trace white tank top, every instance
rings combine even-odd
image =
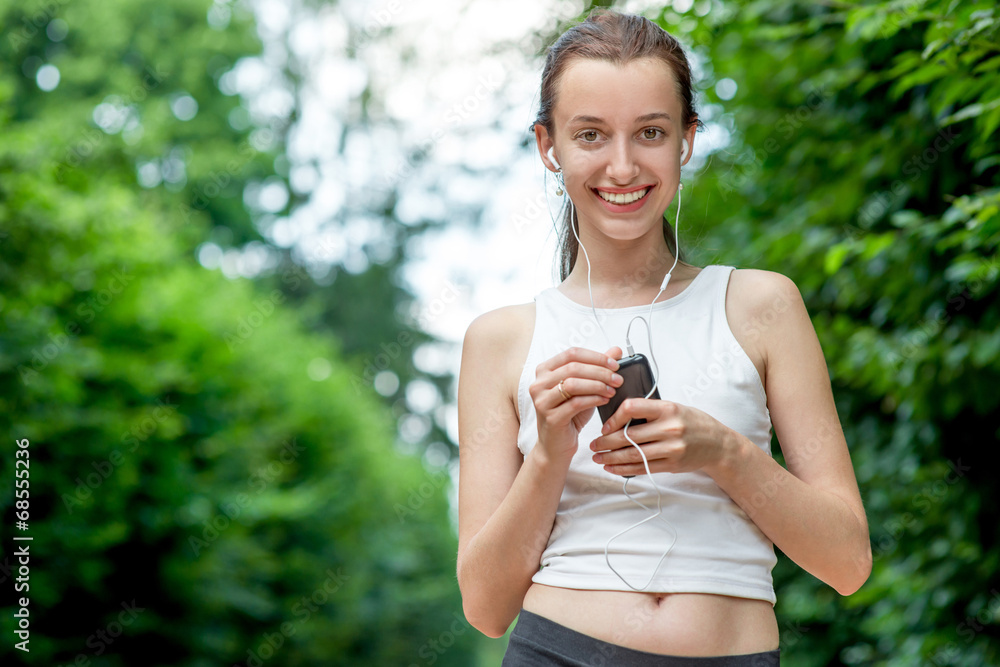
[[[770,456],[771,424],[765,393],[756,368],[731,332],[725,312],[725,297],[732,266],[711,265],[704,268],[680,294],[652,306],[654,356],[660,372],[657,389],[661,398],[699,409],[743,435]],[[662,493],[663,516],[678,537],[646,591],[706,593],[775,601],[771,571],[776,562],[773,545],[745,513],[705,472],[653,474]],[[591,459],[590,442],[601,435],[602,424],[596,410],[580,434],[578,451],[572,460],[551,534],[532,582],[559,587],[598,590],[632,590],[606,565],[605,544],[617,533],[650,515],[623,495],[623,477],[609,473]],[[518,386],[519,450],[526,455],[538,440],[536,413],[528,390],[539,364],[573,345],[603,352],[614,344],[624,349],[626,328],[635,315],[649,316],[649,305],[596,310],[610,341],[608,345],[589,305],[578,304],[553,287],[537,294],[534,334]],[[607,551],[613,567],[636,589],[645,585],[669,543],[671,532],[656,518],[616,538]],[[645,473],[630,480],[628,493],[648,507],[656,508],[656,493]],[[630,329],[633,349],[649,357],[647,332],[639,320]]]

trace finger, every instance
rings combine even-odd
[[[556,389],[546,393],[542,400],[544,404],[537,407],[549,413],[551,421],[559,423],[567,422],[573,417],[584,410],[605,404],[610,399],[605,396],[584,395],[574,396],[569,400],[565,400]]]
[[[678,407],[676,403],[660,399],[628,398],[623,402],[612,416],[608,420],[602,429],[603,434],[611,433],[623,427],[630,419],[644,419],[650,421],[677,413]]]
[[[529,387],[529,393],[534,401],[545,401],[545,405],[550,407],[569,399],[558,390],[559,383],[563,382],[563,389],[569,397],[580,395],[614,396],[614,388],[621,386],[625,380],[610,368],[579,362],[571,362],[555,370],[541,373]],[[558,399],[552,398],[558,395]]]
[[[570,363],[575,362],[618,370],[618,360],[606,354],[580,347],[572,347],[563,351],[538,365],[536,369],[536,375],[551,371]]]
[[[599,437],[592,441],[590,447],[594,451],[612,451],[631,447],[632,443],[626,438],[626,430],[624,427],[619,430]],[[654,441],[661,435],[659,426],[648,422],[643,424],[627,424],[627,435],[637,444],[641,444]]]
[[[624,382],[614,378],[619,375],[612,368],[578,362],[570,362],[548,374],[547,380],[556,383],[560,380],[567,380],[574,377],[600,381],[605,383],[617,386]]]
[[[604,396],[609,398],[613,396],[615,392],[615,388],[611,384],[607,384],[603,379],[586,379],[579,377],[570,376],[561,381],[564,392],[571,397],[575,396],[586,395]],[[559,382],[557,382],[555,388],[558,394]],[[610,381],[611,373],[608,373],[606,379]]]
[[[540,375],[529,389],[533,397],[538,393],[542,393],[557,387],[561,381],[568,395],[588,395],[592,394],[613,395],[613,389],[622,385],[625,381],[610,368],[579,362],[570,362],[554,370]],[[609,386],[612,390],[608,391]]]
[[[662,451],[658,450],[652,452],[647,444],[643,449],[646,454],[650,473],[660,473],[664,472],[677,473],[686,471],[680,453],[670,448]],[[634,455],[631,460],[617,462],[603,463],[604,469],[613,474],[625,476],[632,475],[646,475],[646,468],[634,447],[630,449]]]
[[[614,394],[614,389],[602,382],[576,378],[568,378],[562,382],[562,392],[558,382],[553,382],[553,378],[549,378],[547,382],[536,382],[529,390],[535,403],[536,409],[552,411],[571,401],[574,407],[573,414],[580,410],[581,406],[590,407],[608,402]],[[581,401],[575,399],[593,399],[585,404]]]
[[[629,476],[646,475],[646,468],[641,462],[637,464],[605,465],[604,468],[607,472],[617,475],[624,476]],[[654,470],[651,466],[650,471],[653,472],[665,472],[661,470]]]
[[[616,360],[622,359],[623,354],[622,349],[618,346],[612,346],[606,353],[608,356]]]
[[[611,452],[601,452],[593,455],[594,462],[602,466],[609,472],[618,475],[632,475],[646,472],[646,467],[642,461],[642,454],[633,446]],[[657,455],[651,448],[643,447],[642,449],[651,472],[653,472],[653,461]]]
[[[642,456],[634,446],[615,451],[600,453],[593,455],[593,460],[615,474],[630,474],[645,473],[645,467]],[[645,456],[651,472],[673,471],[676,467],[673,457],[677,455],[676,450],[658,445],[644,445],[641,449]]]
[[[630,447],[609,452],[601,452],[591,455],[594,462],[604,466],[613,466],[642,465],[642,457],[635,447]],[[648,461],[651,455],[647,450],[645,453]]]

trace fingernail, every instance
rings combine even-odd
[[[616,373],[613,373],[612,378],[613,382],[618,382],[623,380],[622,376]]]
[[[619,368],[619,364],[617,360],[614,359],[609,357],[608,360],[608,364],[612,369],[616,370]]]
[[[609,427],[607,423],[606,422],[602,428],[602,433],[606,433],[609,431]]]

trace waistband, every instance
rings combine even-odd
[[[509,644],[502,663],[502,667],[609,667],[621,665],[632,667],[775,667],[779,665],[780,650],[729,656],[693,657],[665,655],[632,649],[598,639],[572,629],[522,608],[516,625],[510,636]]]

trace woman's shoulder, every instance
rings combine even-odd
[[[729,284],[729,293],[733,296],[736,303],[744,304],[749,315],[759,315],[761,311],[791,305],[791,301],[801,301],[800,291],[792,279],[778,272],[767,270],[747,268],[737,268],[732,271]]]
[[[465,339],[467,343],[471,341],[492,345],[505,344],[510,344],[523,339],[526,329],[529,336],[533,328],[535,313],[535,302],[504,306],[486,312],[476,317],[469,325]]]
[[[463,345],[467,354],[479,354],[489,358],[489,364],[502,364],[505,377],[516,379],[527,356],[534,330],[535,314],[535,302],[500,307],[482,314],[475,318],[468,327]]]

